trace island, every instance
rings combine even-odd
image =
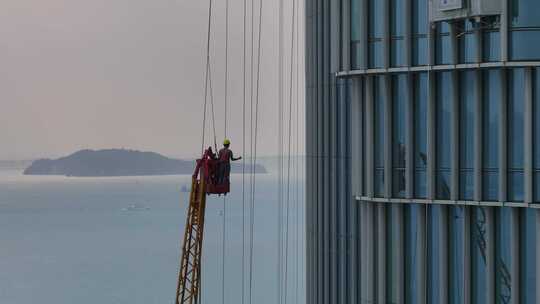
[[[71,177],[107,177],[130,176],[169,175],[181,175],[192,174],[195,166],[194,160],[184,160],[169,158],[154,152],[143,152],[134,150],[120,149],[109,149],[105,150],[82,150],[74,153],[68,156],[57,159],[42,159],[34,161],[29,167],[24,170],[23,174],[28,175],[59,175]],[[232,173],[241,173],[243,168],[241,162],[232,163],[231,170]],[[267,173],[266,168],[259,164],[257,164],[253,167],[256,174]],[[246,163],[245,172],[251,172],[252,167]]]

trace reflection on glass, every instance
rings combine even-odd
[[[397,274],[399,273],[398,266],[399,260],[403,258],[403,253],[399,252],[397,246],[401,237],[401,231],[396,223],[398,222],[398,217],[401,215],[400,210],[401,206],[393,204],[389,206],[388,210],[387,235],[387,270],[387,294],[389,303],[399,303],[399,297],[398,289],[399,285],[399,278]]]
[[[380,68],[384,67],[383,44],[384,19],[383,1],[375,0],[368,0],[368,46],[369,68]]]
[[[540,40],[537,38],[540,33],[540,2],[533,0],[515,0],[510,2],[511,6],[510,13],[510,56],[512,60],[531,60],[540,59]]]
[[[511,267],[512,263],[512,252],[511,250],[512,246],[511,242],[512,242],[512,207],[502,207],[497,209],[496,216],[496,250],[496,299],[497,303],[510,303],[511,299],[512,283]]]
[[[525,89],[524,69],[513,69],[509,74],[509,79],[508,120],[508,199],[511,201],[523,201],[524,189],[523,176],[524,140],[524,103],[525,97],[524,93]]]
[[[540,202],[540,68],[536,68],[534,71],[533,94],[534,94],[533,103],[533,156],[534,185],[534,202]]]
[[[472,278],[472,303],[486,303],[487,299],[487,233],[487,207],[472,207],[472,220],[470,228],[471,230],[471,258],[472,268],[471,272]]]
[[[442,72],[437,74],[437,93],[436,116],[437,123],[436,130],[437,139],[436,140],[437,145],[436,150],[436,170],[437,172],[436,177],[437,183],[436,195],[438,199],[450,199],[451,187],[450,179],[451,167],[451,148],[450,143],[452,126],[451,119],[453,97],[452,72]]]
[[[436,29],[436,43],[435,50],[436,64],[452,64],[452,52],[450,32],[450,25],[445,22],[438,22]]]
[[[429,25],[428,16],[428,5],[427,0],[412,0],[412,46],[412,65],[428,65],[428,42],[427,37]]]
[[[426,198],[427,192],[426,176],[427,162],[427,111],[428,89],[428,78],[427,73],[420,73],[415,75],[414,82],[414,139],[415,143],[414,154],[415,177],[414,184],[415,197],[420,198]]]
[[[405,19],[405,0],[390,0],[390,25],[391,47],[391,65],[397,67],[406,65],[405,55],[405,51],[404,30],[406,28]]]
[[[449,303],[454,304],[460,304],[464,302],[463,284],[464,278],[464,229],[465,223],[464,210],[465,206],[449,206],[448,208],[449,222],[449,239],[450,243],[449,250],[449,262],[450,284],[449,291],[450,299]]]
[[[352,69],[359,69],[361,65],[362,58],[360,58],[361,50],[362,45],[360,40],[361,38],[360,32],[361,28],[361,20],[360,16],[362,16],[360,0],[351,0],[350,6],[351,12],[350,18],[351,26],[350,33],[351,31],[351,65]]]
[[[529,208],[522,209],[521,226],[520,228],[521,232],[520,250],[521,254],[520,259],[520,303],[527,304],[536,304],[536,288],[537,276],[536,272],[537,258],[536,242],[537,234],[536,216],[537,210]]]
[[[393,133],[392,148],[393,178],[393,195],[396,197],[405,197],[405,174],[406,142],[405,131],[407,127],[406,124],[406,109],[408,93],[407,87],[408,89],[407,75],[403,74],[400,74],[393,77],[392,100],[393,105],[392,112],[393,115],[392,120]]]
[[[466,71],[461,73],[460,79],[461,83],[460,92],[461,92],[460,101],[460,134],[459,139],[460,141],[459,150],[460,180],[460,198],[466,200],[473,200],[474,184],[473,176],[474,162],[474,121],[476,98],[477,98],[476,89],[476,71]]]
[[[440,254],[441,247],[440,238],[440,228],[439,224],[441,219],[441,205],[425,205],[428,210],[427,227],[427,235],[428,239],[427,250],[427,303],[440,303],[440,269],[441,265]]]
[[[405,233],[404,239],[405,251],[404,255],[405,259],[405,303],[418,303],[420,299],[420,295],[418,293],[418,263],[420,263],[420,253],[418,249],[419,241],[421,237],[419,233],[418,226],[422,223],[419,223],[419,212],[422,212],[422,208],[417,204],[407,204],[404,211],[405,219],[404,223]]]
[[[499,188],[498,182],[499,178],[498,170],[499,152],[500,113],[501,103],[501,79],[499,70],[488,70],[483,72],[484,85],[483,86],[483,108],[482,112],[483,116],[483,169],[483,200],[490,201],[497,201]]]
[[[459,47],[459,57],[461,63],[473,63],[477,62],[477,45],[475,37],[476,24],[469,20],[466,20],[458,24],[460,32],[458,35]]]
[[[373,78],[374,82],[374,118],[375,124],[374,137],[375,147],[374,151],[375,177],[374,181],[375,187],[375,197],[384,197],[384,153],[385,131],[384,115],[385,111],[384,88],[383,82],[384,80],[383,76],[377,76]]]

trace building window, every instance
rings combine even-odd
[[[389,204],[387,210],[388,217],[386,237],[387,241],[387,264],[386,262],[387,268],[387,295],[389,303],[398,303],[399,299],[398,288],[400,279],[397,274],[402,272],[398,270],[400,259],[403,259],[403,254],[397,246],[399,244],[402,237],[402,229],[396,224],[400,221],[398,217],[401,216],[401,206],[394,204]]]
[[[427,111],[428,89],[428,78],[427,73],[420,73],[414,75],[414,117],[414,188],[414,196],[417,198],[427,198],[427,179],[426,175],[427,165]]]
[[[488,209],[485,207],[472,207],[472,219],[470,228],[471,232],[471,261],[472,267],[471,271],[472,281],[472,303],[486,303],[487,299],[487,268],[487,215]]]
[[[351,65],[352,69],[359,69],[361,66],[362,57],[361,59],[361,49],[363,45],[361,39],[361,23],[362,9],[360,0],[351,0],[350,4],[351,14],[350,19],[351,27],[350,31],[351,39]]]
[[[499,144],[501,97],[502,93],[501,86],[501,76],[499,70],[487,70],[483,72],[483,103],[482,107],[483,123],[483,158],[482,174],[483,186],[483,200],[490,201],[497,201],[499,189]]]
[[[406,28],[405,19],[405,0],[390,0],[390,21],[391,25],[390,29],[391,41],[391,66],[398,67],[407,65],[407,61],[405,55],[405,48],[404,29]]]
[[[524,155],[524,120],[525,80],[524,69],[514,69],[509,72],[509,84],[508,88],[509,92],[508,105],[508,199],[511,201],[523,201],[524,197],[524,172],[523,174],[524,165],[523,161]]]
[[[450,277],[449,288],[452,292],[448,292],[450,297],[449,302],[451,304],[459,304],[464,302],[464,298],[463,283],[465,278],[464,275],[464,234],[465,218],[464,214],[465,210],[465,206],[448,206],[449,240],[449,273]]]
[[[533,92],[533,158],[534,197],[534,202],[540,203],[540,68],[536,68],[534,73]]]
[[[520,303],[529,304],[536,304],[536,293],[538,292],[536,288],[537,276],[536,272],[537,266],[537,251],[536,247],[537,243],[537,224],[536,219],[538,210],[530,208],[525,208],[521,210],[520,231],[520,250],[521,254],[520,259]]]
[[[489,62],[500,61],[501,42],[500,39],[500,16],[490,16],[484,18],[483,21],[484,27],[482,36],[483,44],[483,61]]]
[[[437,145],[436,150],[436,197],[439,199],[450,199],[451,189],[452,186],[450,178],[451,174],[451,146],[450,141],[452,133],[452,124],[451,120],[452,114],[452,106],[454,93],[453,86],[452,72],[442,72],[437,74],[437,84],[436,125],[436,141]]]
[[[511,299],[512,283],[512,236],[513,232],[512,221],[512,207],[501,207],[497,209],[496,216],[496,250],[496,303],[510,303]]]
[[[475,106],[477,101],[476,86],[476,71],[466,71],[461,73],[460,82],[460,119],[460,134],[459,139],[460,143],[459,148],[459,166],[460,170],[459,177],[460,199],[467,200],[473,200],[474,192],[474,179],[473,175],[474,169],[474,134],[475,124],[474,120],[475,112]]]
[[[423,211],[418,204],[409,204],[405,206],[404,215],[405,234],[404,238],[405,276],[404,280],[405,286],[405,303],[418,303],[420,299],[420,295],[418,292],[418,280],[419,274],[418,269],[418,265],[422,262],[420,258],[421,254],[419,247],[419,243],[423,236],[419,234],[418,226],[422,224],[419,221],[419,213]]]
[[[477,29],[478,31],[476,22],[472,22],[471,20],[466,20],[459,23],[459,27],[460,32],[458,36],[459,48],[459,57],[460,63],[477,63],[477,54],[478,48],[475,35]]]
[[[540,3],[536,0],[512,0],[510,7],[510,45],[509,47],[511,60],[540,60],[540,41],[537,36],[540,35]]]
[[[428,212],[427,219],[427,228],[426,226],[428,240],[427,249],[427,303],[440,303],[441,290],[440,289],[440,269],[442,262],[440,258],[441,244],[440,239],[441,228],[440,230],[441,212],[441,205],[427,205]]]
[[[412,54],[413,60],[412,64],[416,66],[428,64],[428,32],[429,28],[428,13],[428,5],[427,0],[412,0]]]
[[[439,22],[436,26],[436,39],[435,52],[436,64],[452,64],[453,62],[451,37],[450,32],[450,25],[445,22]]]
[[[403,74],[393,76],[392,97],[392,128],[392,137],[393,135],[392,146],[393,181],[392,184],[394,197],[405,198],[405,177],[406,143],[405,130],[407,129],[406,120],[406,107],[408,103],[408,83],[407,75]]]
[[[385,111],[384,89],[385,89],[384,82],[384,76],[376,76],[373,78],[374,82],[373,98],[374,104],[374,163],[375,167],[374,178],[374,188],[376,197],[384,197],[385,189],[385,180],[384,173],[385,169],[384,162],[384,149],[386,128],[385,125]]]
[[[368,44],[369,52],[368,50],[369,64],[370,68],[384,68],[384,59],[385,55],[383,49],[383,44],[384,20],[385,20],[384,16],[383,1],[377,0],[369,0],[368,3]]]

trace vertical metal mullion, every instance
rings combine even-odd
[[[474,31],[474,38],[476,42],[477,47],[475,57],[476,55],[475,62],[478,63],[479,63],[483,61],[483,30],[481,29]]]
[[[483,106],[482,102],[483,98],[483,93],[482,70],[476,70],[475,73],[476,82],[475,85],[476,92],[475,109],[474,144],[475,153],[474,156],[474,201],[482,201],[482,188],[483,190],[482,178],[483,147],[482,141],[483,143]]]
[[[524,178],[525,187],[524,203],[533,203],[533,194],[534,190],[533,185],[533,100],[532,68],[525,68],[525,93],[524,116]]]
[[[405,254],[404,253],[404,205],[400,204],[395,204],[392,208],[396,208],[397,214],[396,224],[395,230],[398,234],[396,247],[395,250],[398,253],[392,254],[392,258],[397,257],[396,269],[394,270],[394,274],[397,278],[396,285],[396,293],[397,295],[396,304],[403,304],[405,301],[404,293],[405,279],[404,275],[405,275],[404,267],[405,263],[404,258]],[[388,239],[388,242],[392,242],[392,239]]]
[[[508,161],[507,154],[507,144],[508,140],[507,136],[508,130],[508,115],[507,111],[508,107],[508,94],[507,92],[508,88],[508,83],[507,78],[508,71],[504,69],[501,69],[501,96],[500,113],[501,121],[500,125],[499,144],[499,201],[504,203],[507,199],[507,165]]]
[[[385,190],[385,197],[390,198],[392,197],[392,138],[393,131],[392,128],[393,106],[392,85],[392,76],[386,74],[383,78],[384,84],[383,101],[385,104],[384,122],[385,130],[384,155],[384,172],[385,184],[384,182]]]

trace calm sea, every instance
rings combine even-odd
[[[190,176],[98,178],[33,177],[24,176],[17,170],[0,170],[0,304],[85,304],[108,303],[129,304],[174,303],[180,248],[183,233],[188,193],[181,192],[183,185],[189,187]],[[203,294],[202,303],[242,303],[242,225],[245,218],[246,232],[245,261],[248,261],[248,210],[242,207],[242,175],[233,175],[233,193],[227,197],[225,211],[223,198],[211,197],[208,202],[204,243]],[[255,207],[252,293],[254,304],[277,303],[278,210],[276,174],[257,175]],[[288,268],[288,303],[297,303],[303,303],[304,268],[303,207],[296,204],[296,195],[303,199],[303,179],[291,178],[290,237]],[[225,263],[225,297],[223,302],[222,259],[223,255],[222,230],[224,218],[226,230]],[[246,285],[245,290],[247,304],[249,279],[248,263],[245,268]],[[301,239],[296,238],[297,228]]]

